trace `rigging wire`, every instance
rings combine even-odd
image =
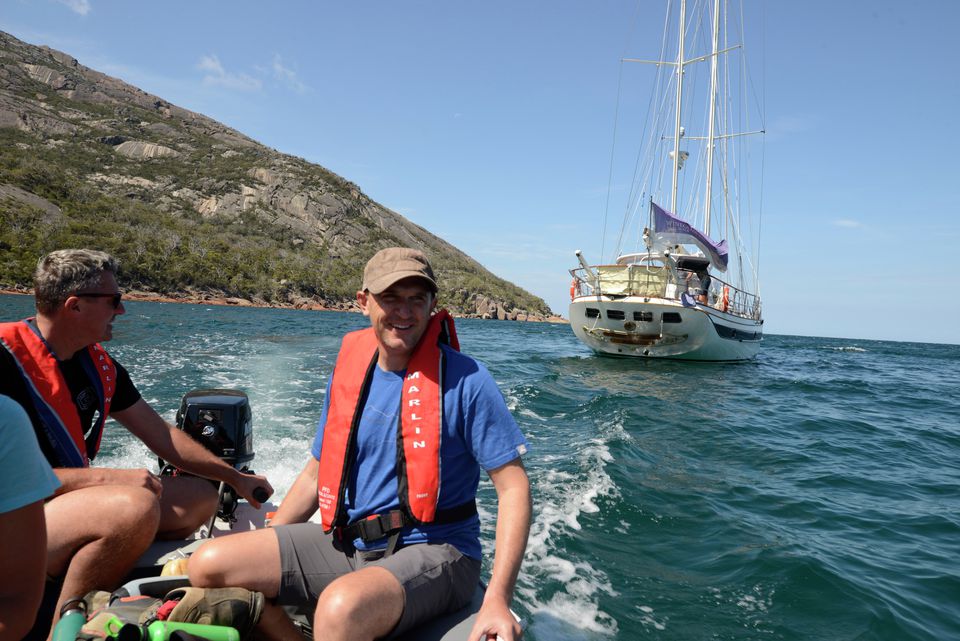
[[[623,62],[622,58],[619,67],[617,97],[615,106],[613,130],[613,140],[611,146],[610,161],[609,165],[607,190],[602,229],[601,244],[601,251],[600,255],[601,261],[605,253],[606,233],[608,221],[609,208],[612,190],[612,182],[614,166],[617,135],[617,127],[619,119],[619,111],[622,91],[623,71]]]
[[[641,4],[638,0],[630,26],[627,31],[627,36],[622,49],[619,66],[617,96],[615,106],[613,130],[608,175],[608,181],[606,199],[604,208],[603,227],[601,241],[600,261],[602,264],[605,253],[606,234],[611,196],[618,126],[619,120],[619,112],[622,96],[624,58],[630,45],[631,36],[634,32],[640,15]],[[623,232],[621,227],[621,238]]]
[[[635,246],[639,247],[642,240],[643,225],[639,221],[639,215],[648,193],[647,184],[662,184],[666,164],[662,162],[662,155],[657,153],[658,147],[657,137],[661,127],[662,117],[667,104],[670,92],[663,89],[665,83],[669,90],[671,75],[664,72],[665,65],[658,64],[654,73],[653,89],[649,95],[646,113],[635,160],[630,192],[626,200],[624,215],[618,240],[617,254],[624,253],[625,239],[628,226],[633,218],[637,218]],[[665,61],[671,32],[668,28],[673,7],[673,2],[669,1],[664,16],[659,56],[657,60]],[[656,104],[656,97],[660,97],[660,105]],[[652,177],[656,172],[658,176],[655,182]]]
[[[759,302],[760,292],[760,282],[759,278],[760,262],[760,253],[763,216],[763,207],[765,175],[766,137],[764,133],[761,145],[760,180],[756,245],[755,252],[754,289]],[[766,3],[761,3],[760,18],[761,22],[760,31],[761,55],[761,87],[762,94],[761,109],[760,113],[762,129],[766,131],[766,58],[767,54],[766,41]]]

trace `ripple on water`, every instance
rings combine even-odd
[[[920,641],[960,638],[955,610],[960,598],[960,499],[956,490],[960,469],[960,347],[768,335],[758,360],[744,365],[704,365],[594,357],[561,325],[457,321],[463,349],[487,364],[533,448],[525,460],[534,495],[534,524],[514,606],[528,622],[527,641],[744,639]],[[217,385],[246,389],[254,410],[256,467],[270,477],[282,498],[305,461],[341,334],[364,324],[360,315],[131,303],[109,348],[130,370],[145,396],[170,420],[186,390]],[[153,458],[130,436],[111,423],[99,463],[149,466]],[[493,484],[484,478],[479,494],[485,554],[484,572],[489,574],[496,506]],[[24,297],[0,297],[10,319],[28,315],[30,301]]]

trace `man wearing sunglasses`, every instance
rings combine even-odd
[[[0,323],[0,393],[14,398],[27,411],[41,447],[62,485],[46,506],[48,575],[64,579],[59,601],[95,589],[114,589],[155,538],[183,538],[205,522],[217,509],[217,491],[205,478],[226,482],[255,507],[260,505],[252,493],[260,486],[272,494],[272,488],[263,476],[241,473],[166,421],[141,397],[124,367],[109,356],[100,344],[111,339],[114,319],[125,312],[116,277],[118,262],[108,254],[90,249],[53,251],[39,260],[34,276],[37,316],[23,321]],[[89,465],[97,454],[107,415],[115,419],[161,458],[194,475],[160,477],[146,469],[93,468]]]

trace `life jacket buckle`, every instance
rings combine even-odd
[[[345,539],[359,538],[368,543],[381,539],[402,529],[407,522],[402,511],[398,510],[393,510],[384,514],[372,515],[365,519],[344,527],[337,529],[338,535]]]

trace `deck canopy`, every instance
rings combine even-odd
[[[651,200],[651,213],[654,245],[694,244],[709,258],[712,265],[720,272],[726,272],[728,259],[728,252],[726,240],[716,242],[686,222],[668,212]]]
[[[677,268],[684,269],[695,272],[706,271],[710,264],[710,259],[705,257],[699,256],[680,255],[675,257],[676,264]]]

